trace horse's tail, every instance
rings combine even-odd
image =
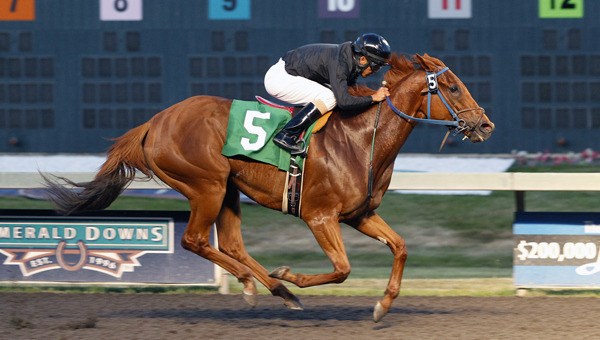
[[[129,183],[135,179],[137,169],[149,179],[154,176],[148,166],[143,151],[143,144],[151,123],[148,122],[129,131],[120,137],[115,139],[115,143],[110,148],[107,154],[107,159],[103,164],[93,180],[89,182],[77,183],[63,177],[57,177],[53,180],[42,174],[50,201],[54,203],[57,212],[67,215],[80,212],[105,209],[118,197]],[[61,185],[60,181],[66,182],[67,186]],[[72,190],[68,186],[76,188],[76,190]]]

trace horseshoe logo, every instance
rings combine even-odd
[[[61,240],[56,249],[56,259],[60,267],[68,271],[76,271],[81,269],[85,264],[86,259],[87,255],[87,248],[84,242],[80,240],[77,243],[80,255],[79,260],[76,264],[67,263],[64,259],[65,250],[67,243],[65,240]]]

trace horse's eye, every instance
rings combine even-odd
[[[449,88],[449,89],[451,93],[457,93],[459,91],[458,86],[454,85]]]

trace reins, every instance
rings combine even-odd
[[[372,198],[373,175],[373,161],[374,155],[375,139],[381,111],[382,103],[383,102],[379,102],[374,127],[372,139],[370,157],[369,163],[368,186],[368,199]]]

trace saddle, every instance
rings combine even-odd
[[[289,112],[293,117],[303,106],[286,106],[278,104],[258,95],[255,96],[257,101],[263,104],[276,108],[285,110]],[[320,117],[315,124],[311,133],[315,133],[321,130],[326,124],[328,120],[332,113],[331,110]]]
[[[300,217],[302,185],[302,180],[303,172],[302,168],[299,164],[297,157],[305,158],[307,154],[299,156],[294,156],[290,157],[290,164],[287,173],[283,196],[282,212],[285,214],[289,214]],[[298,106],[285,106],[273,102],[260,96],[256,96],[257,101],[263,104],[277,108],[287,110],[293,116],[302,108]],[[312,129],[312,133],[315,133],[321,130],[326,124],[332,112],[330,111],[319,118]]]

